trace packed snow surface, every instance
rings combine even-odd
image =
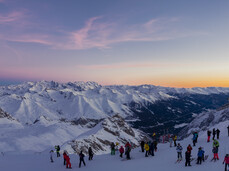
[[[192,167],[185,167],[185,161],[183,160],[179,163],[175,163],[177,159],[177,153],[175,147],[170,148],[168,143],[158,145],[158,151],[156,152],[154,157],[150,156],[149,158],[144,157],[144,153],[140,152],[140,148],[137,148],[131,151],[131,160],[127,160],[123,161],[118,154],[112,156],[109,154],[100,155],[96,155],[92,161],[88,161],[87,156],[85,157],[86,165],[81,167],[80,170],[85,171],[118,171],[125,171],[129,170],[134,171],[144,170],[145,171],[149,171],[153,170],[160,171],[170,170],[175,171],[182,171],[186,170],[191,171],[224,171],[224,165],[222,164],[225,154],[229,152],[229,137],[227,137],[227,127],[228,122],[223,124],[224,126],[221,130],[221,135],[219,141],[220,145],[219,150],[219,156],[220,160],[215,162],[213,161],[209,161],[213,158],[212,149],[212,139],[210,143],[207,143],[207,138],[206,131],[200,132],[198,141],[197,146],[193,148],[192,152],[192,156],[196,158],[197,154],[198,147],[204,147],[205,155],[209,155],[208,159],[200,165],[197,165],[195,160],[191,162]],[[49,159],[49,150],[39,153],[30,152],[17,154],[15,153],[7,153],[0,155],[0,170],[9,171],[15,171],[19,170],[28,171],[42,171],[40,170],[49,171],[63,171],[67,169],[63,165],[63,158],[57,158],[54,154],[54,163],[51,163]],[[70,155],[73,170],[78,170],[79,158],[76,154]],[[189,137],[184,140],[179,142],[183,147],[183,153],[182,151],[183,159],[186,148],[188,144],[192,144],[191,137]]]

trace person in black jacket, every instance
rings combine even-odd
[[[153,157],[154,156],[155,144],[153,143],[151,143],[149,147],[149,155],[150,153]]]
[[[228,131],[228,137],[229,135],[229,126],[227,127]]]
[[[143,153],[144,151],[144,147],[145,143],[142,139],[141,144],[141,149]]]
[[[89,160],[92,160],[93,158],[93,154],[94,154],[91,147],[89,147],[88,152],[89,156]]]
[[[216,132],[214,127],[212,134],[213,132],[213,138],[212,138],[214,141],[215,137]]]
[[[185,160],[186,158],[185,166],[188,166],[186,165],[191,166],[190,162],[191,156],[191,155],[190,151],[187,150],[185,154]]]
[[[81,167],[81,163],[82,161],[85,167],[86,165],[84,159],[85,156],[82,151],[81,151],[79,155],[80,162],[79,164],[79,168]]]
[[[219,138],[220,130],[218,129],[216,130],[217,138],[218,140]]]

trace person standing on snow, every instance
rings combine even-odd
[[[144,152],[144,147],[145,143],[142,139],[141,144],[140,142],[142,152]]]
[[[123,157],[124,149],[122,145],[119,150],[120,154],[121,159]]]
[[[158,145],[156,138],[153,142],[155,152],[157,152],[157,143]]]
[[[195,146],[197,142],[198,134],[199,133],[195,132],[193,134],[193,146]]]
[[[156,143],[151,143],[149,147],[149,155],[150,153],[153,157],[154,156],[155,144]]]
[[[214,127],[212,134],[213,132],[213,138],[212,138],[214,141],[215,137],[216,132]]]
[[[112,141],[111,146],[111,155],[115,155],[115,145]]]
[[[178,145],[176,149],[177,151],[178,156],[178,160],[182,160],[182,151],[183,149],[181,145],[180,144],[179,142]]]
[[[219,139],[220,131],[219,129],[216,130],[217,138],[218,139]]]
[[[71,168],[70,158],[67,154],[66,156],[66,168],[72,169]]]
[[[66,165],[66,162],[67,152],[68,151],[64,150],[63,157],[64,161],[64,165]]]
[[[125,146],[125,151],[126,157],[129,161],[130,160],[130,156],[131,146],[129,142],[127,142]]]
[[[51,150],[50,153],[50,160],[53,164],[54,161],[53,160],[53,152],[55,151]]]
[[[225,159],[224,157],[223,165],[225,162],[225,171],[227,171],[227,165],[229,168],[229,154],[226,154]]]
[[[173,138],[171,136],[169,139],[170,147],[172,147]]]
[[[186,165],[191,166],[190,162],[191,158],[191,154],[190,151],[187,150],[185,153],[185,157],[186,161],[185,162],[185,166],[188,166]]]
[[[187,151],[189,151],[191,155],[192,148],[190,144],[189,144],[187,148]]]
[[[86,165],[84,159],[85,156],[82,151],[81,151],[79,155],[80,162],[79,163],[79,168],[81,167],[81,163],[82,161],[85,167]]]
[[[217,147],[213,147],[213,150],[212,151],[214,155],[213,160],[217,161],[216,160],[216,159],[219,160],[218,153],[218,148]]]
[[[55,146],[55,147],[57,155],[57,157],[60,157],[60,146],[59,145]]]
[[[145,157],[148,157],[149,151],[149,144],[147,143],[145,143],[144,147],[146,152],[145,155]]]
[[[93,158],[94,153],[93,152],[91,147],[90,146],[88,150],[89,160],[92,160]]]
[[[173,137],[174,144],[175,148],[177,146],[176,142],[177,140],[177,136],[175,134]]]
[[[229,135],[229,126],[227,127],[228,131],[228,137]]]
[[[197,156],[198,156],[197,160],[197,164],[201,164],[202,162],[202,160],[204,152],[200,146],[198,152]]]
[[[208,137],[207,142],[210,142],[211,132],[210,130],[207,131],[207,135]]]

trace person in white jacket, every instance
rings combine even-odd
[[[176,149],[177,151],[178,156],[178,160],[182,160],[182,150],[183,150],[182,146],[178,143],[178,145]]]

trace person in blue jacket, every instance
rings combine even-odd
[[[204,152],[200,146],[198,152],[197,156],[198,156],[197,160],[197,164],[201,164],[202,163],[202,159],[204,154]]]

